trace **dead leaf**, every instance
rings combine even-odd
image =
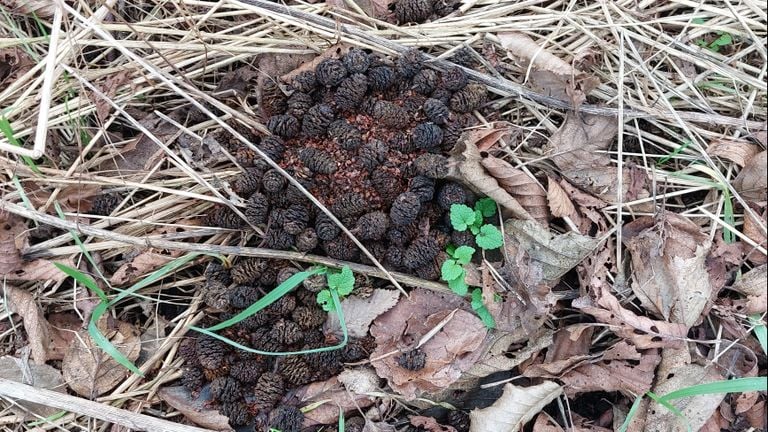
[[[111,285],[120,286],[137,281],[138,277],[149,273],[158,269],[174,259],[174,257],[155,252],[155,248],[148,251],[142,252],[137,255],[129,262],[122,265],[118,268],[110,279]]]
[[[588,297],[582,297],[573,301],[572,306],[595,317],[598,321],[610,325],[613,332],[619,336],[630,340],[640,349],[661,348],[671,346],[678,346],[682,345],[688,329],[686,325],[679,323],[670,323],[663,321],[656,321],[646,317],[637,315],[621,306],[617,298],[610,293],[610,289],[604,284],[594,287],[597,304]]]
[[[557,383],[550,381],[545,381],[538,385],[529,387],[519,387],[512,384],[505,384],[503,395],[488,408],[470,411],[470,432],[507,431],[515,431],[519,430],[548,404],[562,394],[562,388]]]
[[[492,147],[501,139],[511,134],[511,126],[500,122],[494,122],[490,127],[479,129],[473,129],[467,132],[467,139],[473,142],[479,151],[483,152],[488,150]]]
[[[83,327],[83,323],[80,317],[73,311],[68,312],[54,313],[48,314],[48,320],[51,338],[51,342],[48,348],[48,360],[62,360],[74,342],[76,333]],[[87,315],[91,312],[88,311],[83,314]]]
[[[159,162],[165,153],[151,138],[143,134],[132,140],[122,148],[118,157],[106,161],[99,165],[98,171],[116,171],[124,175],[130,175],[139,172],[146,172]],[[168,144],[179,132],[178,128],[171,123],[162,119],[154,113],[149,113],[138,121],[161,142]]]
[[[367,394],[379,391],[380,389],[379,383],[380,379],[373,368],[367,367],[354,369],[346,369],[337,376],[339,382],[351,393],[360,395]]]
[[[62,368],[63,374],[70,388],[82,396],[92,398],[102,395],[113,388],[124,379],[130,372],[95,344],[87,329],[79,332],[75,342],[63,358]],[[117,329],[106,332],[100,327],[102,332],[118,350],[126,356],[132,362],[138,358],[141,348],[141,344],[138,331],[130,325],[119,320],[116,324]]]
[[[461,137],[452,151],[454,162],[462,179],[478,192],[495,200],[502,208],[502,214],[506,217],[515,217],[521,219],[529,220],[533,218],[519,202],[499,185],[498,181],[485,170],[481,163],[482,157],[472,138],[476,132],[469,132]]]
[[[3,298],[5,299],[8,310],[21,316],[23,320],[24,328],[27,334],[27,342],[29,343],[32,357],[36,363],[43,364],[48,360],[48,347],[51,341],[51,333],[49,325],[44,316],[42,308],[38,305],[31,293],[20,289],[8,284],[3,284]]]
[[[183,386],[174,386],[172,387],[163,387],[157,393],[159,397],[169,405],[183,414],[189,420],[202,427],[218,431],[228,431],[232,430],[229,426],[229,419],[215,410],[208,407],[210,403],[210,393],[206,386],[196,398]]]
[[[345,319],[346,326],[351,337],[365,337],[368,333],[368,329],[375,318],[395,306],[399,298],[399,291],[395,290],[379,289],[374,289],[370,297],[362,298],[355,296],[348,297],[341,302],[342,309]],[[325,334],[333,334],[341,336],[341,327],[337,314],[328,314],[324,329]]]
[[[523,171],[516,168],[504,160],[486,154],[480,161],[481,164],[489,174],[497,180],[498,184],[516,200],[528,213],[532,217],[546,227],[548,223],[549,214],[547,206],[546,192],[540,184],[528,174]]]
[[[104,94],[108,98],[112,99],[116,95],[119,88],[130,80],[131,69],[120,69],[114,73],[110,74],[102,81],[98,81],[96,85],[100,92]],[[100,122],[104,122],[107,118],[112,109],[112,105],[106,100],[95,93],[88,91],[87,93],[89,98],[94,104],[96,111],[96,116]]]
[[[438,423],[435,419],[431,417],[421,416],[409,416],[410,424],[415,427],[425,430],[427,432],[456,432],[455,428],[451,426],[445,426]]]
[[[641,217],[624,226],[623,233],[624,243],[632,256],[632,289],[645,308],[668,321],[685,324],[688,328],[698,321],[712,293],[705,263],[711,244],[708,235],[704,234],[696,224],[680,215],[666,213],[656,219],[649,217]]]
[[[765,430],[766,426],[766,418],[765,414],[766,410],[766,401],[758,401],[754,406],[749,409],[745,415],[748,421],[749,425],[757,430]]]
[[[14,47],[8,47],[6,48],[0,48],[0,84],[4,84],[8,85],[28,72],[31,68],[35,66],[35,62],[30,58],[28,54],[21,49]],[[0,4],[3,2],[0,0]]]
[[[51,261],[43,259],[38,259],[31,261],[25,262],[21,267],[8,276],[8,280],[33,281],[53,281],[58,283],[66,279],[68,276],[57,268]],[[56,262],[72,267],[76,267],[73,258],[67,258],[63,259],[57,259]]]
[[[141,347],[140,355],[137,360],[137,365],[142,365],[163,346],[166,336],[166,331],[167,321],[158,316],[155,316],[151,325],[140,335]]]
[[[749,212],[744,212],[744,218],[743,233],[755,243],[765,248],[768,248],[768,240],[764,227],[768,225],[768,206],[763,203],[754,206],[759,208],[755,211],[757,218],[752,216]],[[745,242],[742,242],[748,260],[756,265],[765,264],[768,259],[765,253],[761,252]],[[762,211],[758,210],[762,206]]]
[[[712,157],[718,157],[732,162],[741,167],[745,166],[747,162],[760,152],[760,147],[750,143],[745,140],[741,140],[715,139],[709,145],[705,151]]]
[[[745,310],[740,312],[747,314],[761,314],[766,312],[766,304],[768,300],[768,283],[767,266],[764,264],[755,268],[745,274],[738,280],[733,285],[731,289],[747,296],[747,302]]]
[[[552,97],[563,100],[570,100],[575,107],[579,106],[586,100],[586,96],[599,86],[600,82],[598,78],[584,73],[579,73],[575,76],[571,75],[566,75],[546,70],[538,70],[534,69],[529,75],[529,87],[536,92]]]
[[[296,75],[304,71],[314,71],[317,65],[324,60],[330,58],[339,58],[346,54],[353,46],[346,43],[337,43],[327,48],[324,52],[319,55],[311,54],[285,54],[281,53],[262,56],[259,62],[259,71],[263,74],[267,76],[275,77],[279,76],[282,82],[290,83]]]
[[[9,8],[14,13],[32,16],[36,16],[43,19],[48,19],[54,16],[56,5],[46,0],[0,0],[0,5]]]
[[[226,72],[221,78],[216,88],[211,94],[218,99],[226,99],[243,100],[247,97],[252,80],[257,77],[258,73],[250,66],[243,66],[231,71]]]
[[[768,179],[766,179],[766,173],[768,169],[768,154],[765,150],[751,157],[746,163],[744,167],[734,180],[733,185],[736,191],[740,193],[745,200],[755,202],[765,202],[768,198]]]
[[[640,352],[636,351],[626,359],[615,355],[608,359],[581,365],[566,372],[558,378],[564,383],[565,393],[570,397],[583,393],[598,391],[604,391],[608,392],[619,391],[630,397],[645,393],[650,390],[655,378],[655,371],[660,359],[658,351],[653,349]]]
[[[527,63],[531,63],[534,68],[541,70],[546,70],[561,75],[574,75],[580,72],[572,68],[570,64],[550,53],[528,36],[523,33],[517,32],[506,32],[497,34],[502,47],[506,49],[512,55],[523,60]]]
[[[577,227],[581,224],[581,217],[576,210],[575,206],[566,192],[558,183],[551,178],[548,179],[547,200],[552,216],[560,218],[568,218],[572,220]]]
[[[417,289],[411,292],[410,298],[402,298],[396,306],[376,319],[370,331],[376,340],[377,347],[371,356],[372,363],[381,377],[387,379],[391,387],[410,401],[423,393],[436,392],[446,388],[460,378],[461,374],[472,367],[482,354],[478,350],[486,336],[487,330],[478,317],[473,313],[460,308],[467,306],[464,300],[454,295],[438,293],[422,289]],[[403,368],[397,363],[395,354],[415,348],[421,339],[452,313],[452,318],[420,348],[426,355],[426,366],[416,372]]]
[[[355,4],[369,17],[382,19],[391,14],[390,9],[390,5],[393,4],[393,0],[355,0]],[[326,0],[327,5],[343,10],[356,11],[348,6],[346,0]]]
[[[316,382],[296,389],[294,396],[300,406],[306,406],[319,401],[326,402],[305,413],[303,427],[308,428],[318,425],[337,423],[340,411],[346,414],[372,405],[375,398],[365,395],[351,393],[344,388],[336,376],[326,381]]]
[[[577,356],[588,355],[590,350],[592,337],[595,327],[590,325],[574,324],[561,329],[556,332],[552,345],[548,350],[545,361],[548,362],[566,359]]]
[[[25,362],[24,360],[9,356],[0,357],[0,378],[6,379],[17,382],[30,385],[36,388],[51,390],[66,394],[65,383],[60,372],[52,366],[45,364],[37,364]],[[58,409],[39,404],[32,403],[20,400],[16,400],[14,404],[9,404],[11,410],[21,416],[26,416],[30,412],[42,417],[48,417],[58,412]],[[19,409],[15,404],[19,404],[23,409]]]
[[[543,350],[552,344],[553,336],[553,331],[545,329],[533,337],[527,340],[525,346],[519,349],[512,351],[509,350],[511,344],[519,342],[518,338],[513,335],[504,334],[496,336],[496,340],[492,343],[484,356],[468,371],[464,375],[453,387],[462,388],[471,388],[475,386],[474,384],[470,385],[463,384],[466,382],[476,383],[478,379],[492,374],[498,372],[511,370],[525,361],[538,352]]]
[[[23,260],[20,253],[27,243],[28,233],[26,224],[24,220],[14,215],[6,213],[0,213],[0,276],[6,277],[18,269],[23,265]]]

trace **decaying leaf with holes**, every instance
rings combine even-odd
[[[519,430],[548,404],[563,393],[560,385],[552,381],[544,381],[543,383],[529,387],[520,387],[510,384],[505,384],[503,396],[487,408],[470,411],[471,426],[469,432],[501,431],[510,431]]]

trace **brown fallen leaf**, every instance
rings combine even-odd
[[[528,213],[531,217],[540,222],[544,226],[548,226],[549,213],[547,205],[547,193],[539,183],[525,172],[514,167],[504,160],[488,155],[481,158],[480,163],[490,175],[496,179],[499,185],[515,199]]]
[[[766,303],[768,299],[767,265],[764,264],[753,269],[746,273],[738,280],[734,283],[731,289],[747,296],[746,309],[740,312],[750,314],[760,314],[766,312]]]
[[[151,138],[142,134],[132,140],[120,150],[120,158],[108,159],[98,166],[98,171],[116,171],[125,176],[133,175],[139,172],[144,173],[160,161],[165,153]],[[171,123],[164,120],[155,114],[150,113],[139,119],[139,122],[161,142],[167,143],[179,133],[179,129]]]
[[[411,425],[418,428],[425,430],[427,432],[456,432],[455,428],[451,426],[445,426],[438,423],[437,420],[432,417],[420,416],[408,416]]]
[[[527,62],[537,69],[541,70],[545,70],[562,75],[574,75],[578,73],[570,64],[549,52],[524,33],[518,32],[506,32],[497,34],[502,47],[506,49],[510,54]]]
[[[355,337],[365,337],[368,333],[368,329],[375,318],[395,306],[399,298],[399,290],[375,289],[371,295],[366,298],[362,298],[355,296],[348,297],[341,302],[342,310],[345,318],[345,322],[350,336]],[[341,337],[341,328],[338,314],[329,314],[323,329],[326,334],[334,334]]]
[[[134,282],[140,277],[158,269],[175,258],[161,253],[157,253],[155,249],[150,250],[142,252],[137,255],[130,261],[120,266],[115,272],[110,279],[110,284],[117,286],[121,286],[130,283]]]
[[[213,96],[220,99],[229,99],[240,100],[245,99],[253,80],[259,74],[250,66],[243,66],[231,71],[226,72],[221,78],[216,88],[212,93]]]
[[[5,48],[0,48],[0,84],[8,85],[28,72],[31,68],[35,66],[35,62],[30,58],[28,54],[21,49],[16,47],[9,47]]]
[[[66,394],[66,387],[60,371],[49,365],[45,364],[36,364],[27,362],[22,359],[9,356],[4,356],[0,358],[0,378],[6,379],[30,385],[36,388],[51,390]],[[31,413],[43,417],[47,417],[53,415],[60,410],[44,405],[18,400],[13,404],[9,404],[10,409],[22,417]],[[20,405],[20,409],[16,404]]]
[[[83,323],[79,315],[73,311],[67,311],[69,312],[52,313],[48,315],[47,319],[49,326],[51,338],[51,342],[48,348],[48,360],[62,360],[76,338],[76,333],[83,327]],[[87,316],[90,312],[82,313]]]
[[[617,298],[611,294],[607,285],[594,286],[596,302],[588,297],[582,297],[572,301],[572,306],[595,317],[598,321],[610,325],[613,332],[619,336],[630,340],[640,349],[661,348],[671,346],[679,346],[683,344],[688,328],[685,324],[653,320],[643,316],[639,316],[623,307]]]
[[[645,308],[668,321],[685,324],[689,328],[700,319],[702,312],[712,293],[705,263],[711,244],[708,235],[702,232],[698,226],[686,218],[675,214],[665,213],[658,218],[648,217],[641,217],[625,225],[623,229],[623,241],[632,258],[632,289]]]
[[[56,267],[53,262],[43,259],[24,262],[20,268],[8,275],[8,280],[33,281],[53,281],[58,283],[66,279],[68,276]],[[66,258],[64,259],[57,259],[56,262],[75,268],[74,258]]]
[[[51,341],[51,331],[49,325],[44,316],[42,308],[38,305],[32,294],[8,284],[3,284],[3,299],[5,299],[8,310],[21,316],[23,320],[24,328],[27,334],[27,342],[29,343],[32,357],[37,364],[44,364],[48,359],[48,347]]]
[[[97,87],[104,95],[111,99],[116,95],[119,88],[130,80],[130,75],[132,71],[129,69],[121,69],[109,75],[105,79],[98,82]],[[112,109],[112,105],[106,100],[95,93],[87,91],[87,95],[94,105],[96,109],[96,116],[100,122],[105,121]]]
[[[471,368],[482,354],[478,349],[484,341],[487,330],[478,317],[473,313],[463,309],[467,307],[466,302],[458,296],[439,293],[422,289],[417,289],[411,292],[410,298],[402,298],[396,306],[376,319],[370,331],[376,340],[377,346],[371,356],[372,362],[380,377],[387,379],[391,387],[410,401],[421,394],[436,392],[446,388],[460,378],[463,372]],[[436,328],[440,324],[444,326],[419,348],[426,354],[426,364],[421,370],[413,371],[401,367],[396,360],[396,354],[416,348],[423,337]]]
[[[459,140],[452,151],[452,164],[455,164],[461,179],[478,192],[495,200],[502,207],[502,214],[506,217],[514,217],[531,221],[532,217],[528,212],[516,199],[500,186],[498,181],[485,170],[481,163],[483,157],[470,136],[465,134]]]
[[[264,75],[272,77],[280,77],[281,82],[290,83],[296,75],[304,71],[313,71],[319,63],[328,58],[339,58],[346,54],[353,46],[346,43],[337,43],[329,47],[322,53],[318,55],[314,54],[269,54],[261,57],[259,64],[259,71]]]
[[[174,386],[172,387],[163,387],[157,393],[159,397],[169,405],[183,414],[189,420],[202,427],[218,431],[231,431],[232,429],[229,425],[229,419],[215,410],[208,407],[210,400],[210,393],[207,387],[203,389],[197,397],[193,397],[189,390],[182,386]]]
[[[354,394],[348,391],[341,383],[337,376],[325,381],[312,383],[295,390],[293,398],[297,400],[299,406],[307,406],[317,402],[325,402],[305,413],[303,427],[308,428],[319,425],[333,424],[338,421],[340,412],[347,413],[371,406],[374,402],[374,398],[363,394]]]
[[[759,401],[745,413],[749,425],[757,430],[766,430],[766,401]]]
[[[519,430],[548,404],[562,394],[562,387],[553,381],[545,381],[540,384],[529,387],[519,387],[512,384],[505,384],[502,396],[488,408],[470,411],[470,432],[507,431],[515,431]]]
[[[592,336],[596,327],[589,325],[576,324],[568,326],[557,331],[554,337],[552,346],[548,349],[545,361],[548,362],[566,359],[577,356],[583,356],[589,354]]]
[[[768,153],[764,150],[756,154],[749,159],[732,183],[735,189],[745,200],[753,202],[765,202],[768,198],[768,181],[766,178],[766,173],[768,169]]]
[[[581,226],[581,215],[577,212],[576,208],[568,195],[562,187],[553,179],[549,178],[547,182],[548,186],[546,198],[552,216],[559,218],[569,218],[577,226]]]
[[[467,389],[475,387],[480,378],[499,372],[511,370],[530,358],[538,352],[547,348],[552,344],[553,332],[547,329],[542,329],[539,333],[528,339],[522,348],[510,352],[510,345],[519,342],[519,338],[513,335],[505,334],[498,334],[490,345],[484,356],[454,384],[451,388]]]
[[[732,162],[741,167],[745,166],[747,162],[760,152],[760,147],[756,145],[752,144],[745,140],[714,139],[709,145],[705,151],[712,157],[718,157]]]
[[[34,16],[44,19],[52,18],[55,12],[56,4],[45,0],[0,0],[0,5],[9,8],[13,13]]]
[[[394,2],[393,0],[356,0],[354,3],[369,17],[382,19],[391,14],[390,7]],[[346,0],[326,0],[326,4],[335,8],[356,12],[355,8],[350,8]]]
[[[24,249],[28,238],[27,226],[23,219],[11,214],[0,212],[0,276],[6,277],[18,269],[23,265],[23,260],[21,256],[20,250]]]
[[[104,351],[94,342],[87,330],[83,330],[78,333],[76,340],[64,357],[62,364],[62,371],[67,382],[71,389],[80,395],[89,398],[94,398],[105,393],[113,388],[124,379],[130,372]],[[100,323],[100,329],[113,345],[132,362],[138,358],[141,348],[141,344],[138,331],[130,325],[119,320],[116,324],[116,329],[105,332],[103,328],[106,320],[102,319]]]
[[[758,217],[753,217],[751,213],[745,212],[744,218],[743,233],[755,243],[768,250],[768,240],[764,227],[768,226],[768,207],[764,202],[759,204],[755,204],[753,208]],[[765,264],[768,260],[766,254],[756,249],[751,245],[742,241],[742,246],[746,254],[749,261],[756,265]]]

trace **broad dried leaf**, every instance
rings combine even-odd
[[[527,62],[532,64],[534,68],[549,71],[561,75],[575,75],[580,72],[572,68],[570,64],[550,53],[545,49],[524,33],[517,32],[497,33],[502,47],[508,50],[510,54]]]
[[[549,214],[547,206],[547,199],[546,192],[540,184],[533,178],[525,172],[514,167],[510,164],[502,159],[487,155],[481,159],[480,163],[492,177],[496,179],[499,185],[507,192],[535,219],[543,225],[547,225]]]
[[[324,60],[330,58],[339,58],[346,54],[353,46],[346,43],[337,43],[327,48],[324,52],[319,55],[311,54],[301,54],[285,53],[269,54],[262,56],[259,62],[259,69],[260,73],[271,77],[275,77],[279,76],[282,82],[290,83],[296,75],[304,71],[314,71],[317,65]]]
[[[3,298],[5,299],[8,310],[21,316],[23,320],[24,328],[27,334],[27,342],[29,343],[32,357],[36,363],[43,364],[48,360],[48,347],[51,342],[51,330],[48,323],[45,318],[42,308],[38,305],[31,293],[20,289],[5,283],[3,285]]]
[[[171,387],[163,387],[158,392],[158,396],[169,405],[183,414],[189,420],[202,427],[218,431],[228,431],[232,430],[229,424],[229,419],[216,410],[209,408],[211,402],[210,397],[210,393],[207,387],[203,389],[197,397],[193,397],[189,390],[182,386],[175,386]]]
[[[97,82],[96,86],[104,95],[111,99],[116,95],[119,88],[130,80],[131,69],[121,69],[114,73],[110,74],[102,81]],[[92,92],[88,91],[87,93],[89,98],[93,102],[96,109],[96,115],[100,122],[105,121],[112,109],[112,105],[106,100],[100,96]]]
[[[551,346],[553,338],[553,334],[551,330],[542,330],[541,332],[528,340],[523,348],[510,352],[509,348],[511,344],[519,342],[519,338],[508,334],[497,335],[496,340],[492,342],[486,354],[452,387],[463,388],[469,389],[475,387],[476,382],[481,378],[497,372],[508,371],[512,369],[531,358],[534,354]],[[469,385],[464,383],[473,383]]]
[[[591,347],[591,341],[595,328],[593,325],[586,324],[577,324],[568,326],[557,331],[552,346],[548,349],[545,361],[548,362],[566,359],[577,356],[588,355]]]
[[[714,139],[709,145],[705,151],[712,157],[718,157],[732,162],[741,167],[745,166],[747,162],[760,152],[760,147],[750,143],[745,140],[740,140]]]
[[[533,218],[519,202],[499,185],[498,181],[485,170],[481,163],[482,156],[475,143],[471,135],[464,134],[459,140],[452,151],[455,164],[462,179],[472,187],[482,194],[491,198],[497,202],[502,208],[502,213],[506,216],[529,220]]]
[[[554,217],[564,218],[567,217],[574,221],[575,225],[579,225],[580,217],[573,203],[563,188],[555,181],[550,177],[548,181],[547,199],[550,211]]]
[[[357,296],[352,296],[345,299],[341,302],[342,309],[347,327],[350,336],[355,337],[364,337],[368,334],[368,330],[373,320],[396,305],[399,298],[399,291],[395,290],[375,289],[369,297],[365,298],[361,298]],[[323,329],[326,334],[332,334],[341,335],[341,329],[338,314],[329,314]]]
[[[361,394],[354,394],[348,391],[340,382],[338,377],[334,377],[326,381],[316,382],[296,389],[294,396],[300,406],[306,406],[321,401],[325,403],[305,413],[303,428],[310,428],[317,425],[338,423],[340,409],[344,414],[371,406],[374,402],[374,398]]]
[[[528,387],[518,387],[511,384],[505,384],[503,395],[488,408],[470,411],[470,432],[507,431],[518,431],[548,404],[562,394],[562,388],[557,383],[550,381],[545,381],[539,385]]]
[[[541,277],[538,281],[534,279],[528,281],[532,285],[536,285],[542,281],[551,286],[559,281],[560,277],[572,269],[588,255],[596,249],[602,240],[570,232],[563,234],[554,234],[548,229],[532,221],[508,220],[504,223],[505,237],[505,247],[509,251],[508,256],[514,256],[520,251],[524,251],[530,259],[530,266],[539,268]]]
[[[756,154],[747,161],[744,167],[734,180],[733,185],[736,191],[740,193],[745,200],[755,202],[765,202],[768,198],[768,194],[766,174],[768,167],[768,154],[765,150]]]
[[[759,208],[755,210],[757,217],[753,217],[751,213],[745,212],[744,217],[743,233],[755,243],[765,248],[768,248],[768,240],[764,227],[768,226],[768,207],[762,202],[762,210],[759,210],[760,206],[754,205]],[[758,265],[765,264],[768,259],[764,253],[756,249],[751,245],[742,241],[743,248],[748,258],[753,264]]]
[[[624,243],[632,256],[632,289],[645,308],[668,321],[685,324],[688,328],[698,321],[712,292],[705,262],[711,246],[709,236],[702,232],[698,226],[689,220],[676,214],[665,213],[658,220],[651,217],[641,217],[624,226],[623,234]]]
[[[409,416],[410,423],[411,425],[427,432],[456,432],[455,428],[451,426],[445,426],[438,423],[436,419],[432,417],[420,416]]]
[[[62,365],[62,372],[71,389],[80,395],[89,398],[97,397],[109,391],[124,379],[130,372],[106,353],[95,343],[86,329],[79,332],[78,336],[64,357]],[[139,333],[135,328],[125,322],[117,321],[117,329],[105,334],[113,345],[132,362],[138,358],[141,348]]]
[[[354,2],[367,16],[380,19],[385,18],[389,15],[391,15],[390,6],[395,2],[392,0],[354,0]],[[342,10],[349,10],[355,12],[357,11],[353,8],[349,8],[347,1],[353,1],[351,0],[326,0],[326,4]]]
[[[23,260],[21,256],[20,250],[24,248],[27,241],[27,227],[24,220],[12,214],[6,213],[0,213],[0,276],[7,277],[23,265]]]
[[[732,289],[747,296],[747,301],[745,309],[742,313],[751,314],[762,313],[766,312],[766,303],[768,299],[768,277],[766,269],[766,263],[761,266],[754,268],[745,274],[737,281],[733,284]]]
[[[33,16],[44,19],[53,18],[56,6],[55,2],[51,2],[47,0],[0,0],[0,4],[14,13]]]
[[[688,329],[684,324],[653,320],[643,316],[639,316],[623,307],[617,298],[611,294],[609,288],[604,285],[594,286],[596,299],[596,303],[587,297],[582,297],[573,301],[572,306],[595,317],[598,321],[610,325],[613,332],[619,336],[630,340],[640,349],[659,348],[682,345]]]
[[[387,379],[393,389],[410,400],[423,393],[432,393],[446,388],[454,382],[479,359],[482,354],[478,349],[484,341],[487,331],[481,320],[473,313],[462,309],[467,307],[465,300],[453,295],[438,293],[422,289],[418,289],[411,292],[410,298],[400,300],[396,306],[376,319],[370,331],[376,340],[377,347],[370,358],[379,360],[371,362],[381,377]],[[451,314],[452,318],[420,348],[426,355],[426,366],[419,371],[410,371],[399,366],[394,355],[400,351],[407,351],[416,347],[420,340]]]
[[[108,159],[99,166],[99,171],[116,171],[125,176],[140,173],[145,173],[160,161],[165,153],[151,138],[143,134],[132,140],[120,150],[120,158]],[[152,133],[160,142],[168,143],[179,134],[179,129],[170,122],[165,121],[154,113],[150,113],[139,119],[140,124]]]
[[[337,376],[338,380],[347,390],[353,394],[369,394],[380,390],[379,383],[380,379],[373,368],[367,367],[356,369],[346,369]]]
[[[49,365],[45,364],[36,364],[27,362],[21,359],[9,356],[0,357],[0,378],[30,385],[36,388],[51,390],[66,394],[65,383],[60,371]],[[42,417],[47,417],[53,415],[59,411],[58,409],[39,404],[24,401],[20,400],[16,400],[14,404],[9,405],[11,410],[22,417],[26,416],[30,412]],[[16,405],[20,405],[21,409]]]
[[[613,356],[612,358],[580,365],[559,377],[565,385],[565,392],[570,398],[580,393],[586,393],[596,391],[603,391],[610,392],[619,391],[630,397],[644,393],[650,390],[655,378],[655,370],[661,358],[656,350],[647,350],[642,353],[636,351],[628,358],[621,358],[621,356]]]
[[[19,48],[12,47],[0,48],[0,84],[10,84],[23,75],[28,72],[31,68],[35,66],[35,62],[30,58],[28,54]],[[0,5],[5,1],[9,0],[0,0]]]
[[[219,99],[225,99],[244,100],[247,96],[251,81],[259,74],[250,66],[243,66],[231,71],[226,72],[222,77],[212,95]]]
[[[174,259],[175,257],[155,252],[155,249],[151,249],[135,256],[131,261],[124,264],[118,268],[110,279],[111,285],[120,286],[134,282],[141,276],[156,270]]]
[[[24,263],[21,268],[8,275],[8,280],[35,281],[53,281],[58,283],[64,280],[68,277],[65,273],[61,272],[51,261],[43,259],[29,261]],[[64,259],[55,261],[74,268],[76,266],[72,258]]]

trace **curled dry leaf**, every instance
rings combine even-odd
[[[252,80],[257,76],[257,72],[250,66],[243,66],[232,71],[226,72],[222,77],[218,85],[211,95],[220,99],[228,99],[241,100],[247,97],[249,88]]]
[[[354,2],[367,16],[374,18],[384,18],[391,14],[390,7],[394,2],[393,0],[358,0]],[[326,4],[342,10],[351,10],[356,13],[356,10],[350,8],[346,0],[326,0]]]
[[[528,339],[523,347],[514,351],[509,350],[511,344],[519,342],[520,338],[510,334],[499,333],[495,335],[495,339],[490,345],[486,353],[452,388],[469,389],[474,387],[479,379],[497,372],[508,371],[529,359],[535,354],[551,346],[553,339],[553,331],[543,328],[539,333]]]
[[[445,426],[438,423],[435,419],[431,417],[421,416],[409,416],[410,424],[415,427],[419,428],[427,432],[456,432],[455,428],[451,426]]]
[[[766,270],[767,266],[764,264],[755,268],[745,274],[737,281],[733,284],[732,289],[747,296],[747,303],[743,313],[749,314],[762,313],[766,312],[766,303],[768,295],[768,276]]]
[[[121,149],[120,158],[109,158],[99,165],[98,171],[114,171],[124,176],[129,176],[139,172],[144,174],[160,161],[164,154],[164,150],[157,145],[153,140],[146,135],[142,134],[132,140]],[[177,137],[179,130],[173,123],[164,120],[154,113],[150,113],[139,119],[140,124],[153,134],[160,142],[169,143],[172,139]]]
[[[370,325],[376,317],[394,307],[399,298],[399,290],[375,289],[369,297],[365,298],[361,298],[357,296],[352,296],[345,299],[341,302],[342,309],[347,327],[350,336],[355,337],[363,337],[367,335]],[[326,334],[331,334],[341,335],[341,328],[337,313],[329,314],[323,329]]]
[[[630,340],[640,349],[659,348],[682,345],[687,332],[687,326],[680,323],[671,323],[663,321],[657,321],[643,316],[639,316],[623,307],[617,298],[610,293],[610,289],[604,284],[594,286],[596,301],[586,297],[582,297],[573,301],[572,306],[595,317],[598,321],[610,325],[613,332],[619,336]]]
[[[338,380],[347,390],[353,394],[357,394],[361,395],[375,392],[380,390],[379,383],[380,379],[373,368],[365,367],[366,368],[352,369],[346,369],[337,376]]]
[[[119,88],[130,80],[131,69],[121,69],[114,73],[110,74],[103,80],[97,82],[96,86],[104,95],[111,99],[116,95]],[[93,103],[96,109],[96,115],[100,122],[105,121],[112,109],[112,105],[106,100],[95,93],[88,91],[87,93],[89,98]]]
[[[486,171],[481,163],[482,157],[471,135],[463,135],[452,151],[455,165],[462,180],[480,193],[493,199],[502,207],[502,212],[505,216],[528,220],[533,218],[528,212],[516,199],[500,186],[498,181]]]
[[[732,162],[741,167],[745,166],[747,162],[760,152],[760,147],[750,143],[745,140],[714,139],[709,145],[705,151],[712,157],[718,157]]]
[[[174,386],[172,387],[163,387],[158,392],[158,396],[169,405],[183,414],[189,420],[200,426],[217,431],[228,431],[232,430],[229,426],[229,419],[216,410],[209,408],[210,400],[210,393],[207,386],[195,397],[191,394],[189,390],[182,386]]]
[[[282,53],[263,55],[259,62],[259,70],[263,75],[274,77],[280,76],[281,82],[290,83],[297,74],[306,71],[314,71],[317,65],[325,59],[334,58],[339,58],[346,54],[353,46],[346,43],[338,43],[328,47],[321,55],[309,54]]]
[[[64,357],[62,365],[62,372],[71,389],[82,396],[89,398],[100,396],[113,388],[124,379],[130,372],[104,351],[93,340],[87,330],[82,330]],[[136,360],[140,354],[141,344],[138,331],[130,325],[124,322],[118,321],[116,329],[108,332],[101,331],[118,350],[132,362]]]
[[[0,357],[0,378],[30,385],[36,388],[43,389],[52,390],[57,392],[66,393],[64,380],[60,371],[49,365],[45,364],[35,364],[27,362],[21,359],[9,356]],[[53,415],[60,410],[39,404],[18,400],[14,404],[10,404],[10,409],[21,416],[27,416],[30,412],[42,417],[47,417]]]
[[[666,213],[658,218],[648,217],[641,217],[624,226],[623,233],[624,243],[632,256],[632,288],[645,308],[668,321],[685,324],[689,328],[698,320],[712,293],[705,262],[711,245],[708,235],[704,234],[698,226],[686,218],[675,214]]]
[[[357,394],[347,391],[336,376],[328,380],[307,385],[295,390],[294,397],[300,406],[307,406],[317,402],[325,402],[315,408],[305,413],[303,427],[308,428],[318,425],[333,424],[338,421],[340,412],[347,413],[371,406],[374,402],[374,398],[361,394]]]
[[[503,395],[488,408],[470,411],[470,432],[507,431],[515,431],[519,430],[548,404],[562,394],[562,388],[557,383],[550,381],[545,381],[538,385],[529,387],[520,387],[509,384],[505,384]]]
[[[131,261],[124,264],[118,268],[110,279],[110,284],[119,286],[136,281],[138,277],[149,273],[158,269],[169,262],[173,260],[173,256],[168,256],[164,254],[155,252],[155,248],[148,251],[142,252],[135,256]]]
[[[36,363],[43,364],[48,360],[48,348],[51,342],[51,330],[49,325],[44,316],[42,308],[38,305],[31,293],[20,289],[8,284],[3,284],[3,298],[5,299],[8,310],[21,316],[23,320],[24,328],[27,334],[27,342],[29,343],[32,357]]]
[[[523,33],[517,32],[505,32],[497,35],[503,48],[507,49],[510,54],[527,62],[532,64],[536,69],[548,71],[563,75],[574,75],[579,72],[571,67],[571,65],[558,57],[552,54],[538,44],[528,36]]]
[[[464,300],[454,295],[438,293],[422,289],[415,289],[409,299],[401,299],[396,306],[376,319],[370,331],[376,340],[377,346],[370,358],[380,377],[387,379],[392,388],[410,400],[424,393],[433,393],[446,388],[453,383],[478,360],[483,353],[477,349],[483,344],[487,330],[479,318],[473,313],[463,309],[467,306]],[[439,324],[444,326],[419,348],[426,354],[426,364],[421,370],[413,371],[401,367],[396,360],[396,355],[403,351],[407,351],[417,347],[422,338],[435,329]]]
[[[569,196],[559,184],[551,178],[548,178],[547,200],[552,216],[560,218],[568,218],[572,220],[576,226],[581,226],[581,218]]]
[[[768,192],[766,174],[768,168],[767,153],[765,150],[756,154],[749,159],[742,170],[734,180],[733,185],[736,191],[740,193],[745,200],[753,202],[765,202],[768,198]]]
[[[31,261],[25,262],[21,267],[8,276],[8,280],[33,281],[53,281],[58,283],[64,280],[68,277],[65,273],[61,272],[51,261],[43,259],[39,259]],[[73,258],[64,258],[55,262],[64,264],[70,267],[76,267]]]
[[[532,217],[543,225],[547,225],[549,214],[547,206],[547,196],[546,192],[540,184],[528,174],[523,171],[516,168],[507,162],[494,156],[486,155],[480,161],[481,164],[489,174],[497,180],[498,184],[516,200],[528,213]]]

